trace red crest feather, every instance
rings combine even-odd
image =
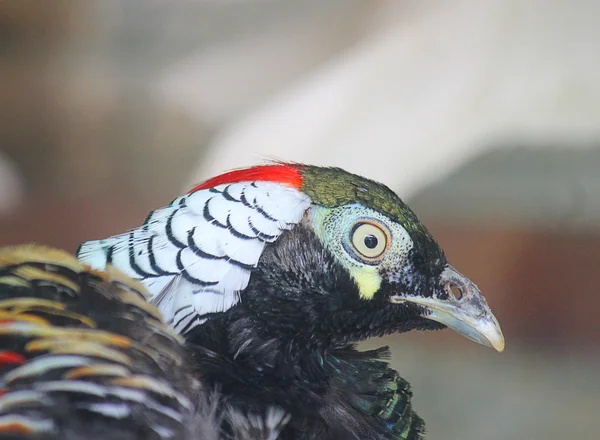
[[[302,175],[301,173],[302,165],[290,164],[282,164],[265,165],[231,171],[209,179],[197,185],[190,190],[191,193],[201,190],[208,189],[220,185],[248,181],[266,181],[277,182],[297,188],[302,187]]]

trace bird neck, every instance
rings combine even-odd
[[[216,356],[235,366],[237,371],[244,371],[245,377],[259,376],[263,378],[268,376],[277,378],[285,381],[294,378],[317,384],[325,380],[326,374],[322,367],[324,358],[328,352],[326,347],[295,338],[289,337],[273,336],[273,328],[265,327],[264,322],[250,317],[244,307],[236,306],[225,314],[216,317],[192,330],[187,336],[188,341],[194,348],[204,353],[211,352]]]
[[[219,316],[189,333],[189,340],[198,345],[188,347],[198,375],[206,386],[217,388],[231,407],[237,410],[262,412],[265,408],[276,406],[293,415],[292,420],[282,434],[282,438],[305,439],[304,434],[313,430],[324,433],[322,438],[398,438],[421,439],[423,421],[412,411],[410,386],[385,361],[390,356],[387,347],[361,352],[351,345],[336,348],[308,350],[306,347],[283,340],[263,337],[242,314],[234,316]]]

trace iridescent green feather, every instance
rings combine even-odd
[[[381,439],[421,440],[424,429],[424,422],[412,409],[412,393],[409,383],[402,378],[384,359],[389,358],[389,350],[386,346],[375,350],[360,352],[356,351],[352,354],[354,358],[350,359],[347,352],[343,357],[330,359],[330,365],[336,369],[337,373],[334,385],[354,390],[352,405],[366,416],[372,417],[379,426],[382,433]]]

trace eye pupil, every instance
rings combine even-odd
[[[371,234],[369,234],[364,237],[364,243],[366,247],[370,249],[374,249],[377,247],[378,243],[378,238]]]

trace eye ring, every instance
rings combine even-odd
[[[390,243],[390,239],[389,234],[386,228],[378,223],[371,221],[360,221],[353,226],[350,235],[350,241],[355,252],[359,257],[367,262],[377,262],[382,259],[389,247]]]

